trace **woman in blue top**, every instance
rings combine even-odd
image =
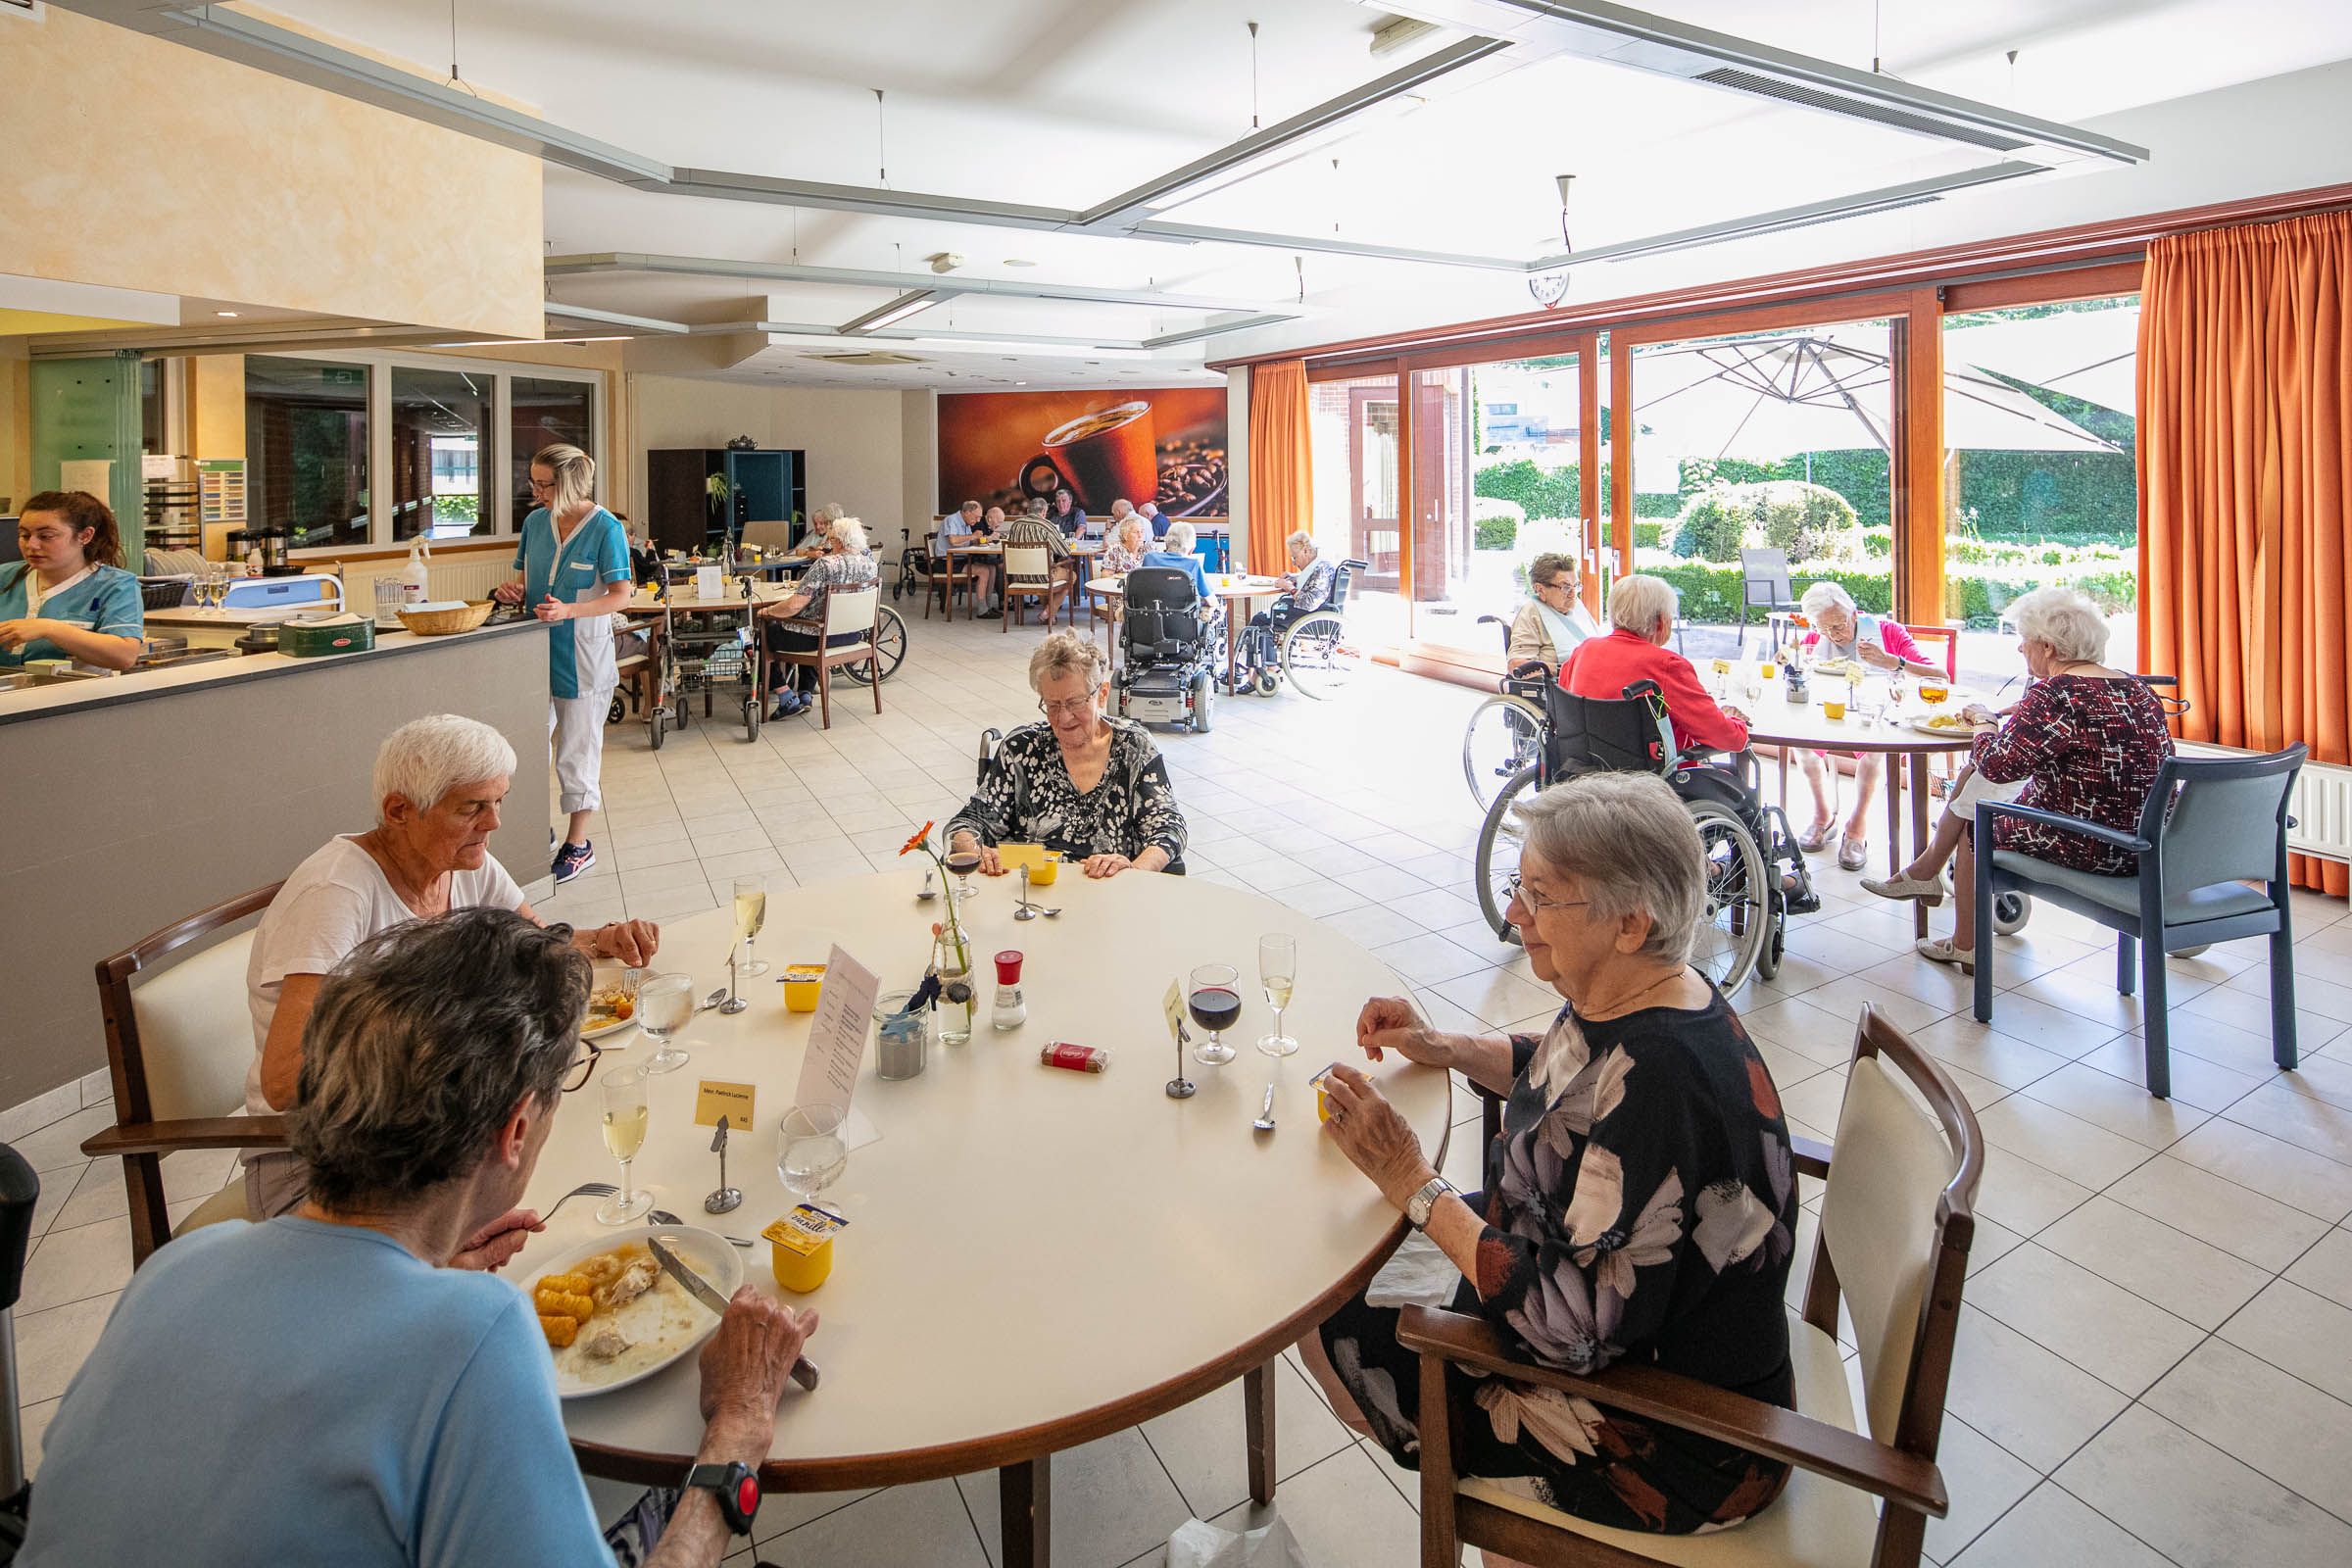
[[[558,883],[569,881],[596,863],[592,844],[584,834],[600,803],[602,730],[617,676],[612,615],[625,608],[633,592],[633,576],[624,524],[593,500],[594,461],[577,447],[555,443],[535,453],[529,468],[532,491],[541,504],[525,519],[514,564],[519,575],[492,592],[507,604],[530,604],[539,619],[550,625],[550,727],[562,808],[569,816],[567,830],[550,870]]]
[[[31,660],[64,659],[116,670],[129,670],[143,651],[143,607],[138,580],[122,567],[119,529],[108,506],[84,492],[50,491],[31,497],[17,525],[23,563],[12,570],[0,570],[0,666],[15,666]]]

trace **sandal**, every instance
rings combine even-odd
[[[1827,822],[1816,825],[1796,839],[1797,848],[1807,854],[1818,854],[1826,848],[1832,824]]]
[[[1939,881],[1899,877],[1860,879],[1860,886],[1866,891],[1880,897],[1892,900],[1917,900],[1931,908],[1939,906],[1943,899],[1943,888]]]
[[[1868,845],[1866,840],[1847,838],[1842,838],[1838,849],[1838,863],[1842,870],[1859,871],[1866,865]]]
[[[1975,972],[1974,949],[1957,949],[1949,939],[1932,938],[1920,938],[1914,948],[1919,955],[1936,962],[1959,967],[1964,974],[1973,976]]]

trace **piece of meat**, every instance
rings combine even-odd
[[[635,1298],[653,1286],[659,1276],[659,1266],[649,1257],[640,1257],[631,1261],[600,1294],[607,1307],[618,1307]]]
[[[615,1328],[608,1325],[598,1329],[580,1343],[584,1354],[593,1359],[608,1360],[617,1356],[630,1348],[630,1342]]]

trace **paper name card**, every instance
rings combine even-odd
[[[813,1013],[795,1102],[799,1105],[832,1104],[848,1112],[870,1034],[869,1023],[879,990],[879,978],[836,944],[831,948],[823,987]]]
[[[1026,864],[1033,872],[1057,859],[1056,853],[1042,845],[1003,843],[997,847],[1001,863],[1008,873]]]
[[[747,1129],[754,1126],[755,1085],[702,1079],[699,1084],[694,1124],[715,1127],[723,1114],[727,1118],[731,1132]]]
[[[1184,1033],[1185,1006],[1180,980],[1172,980],[1163,1000],[1163,1011],[1172,1040],[1182,1045]]]

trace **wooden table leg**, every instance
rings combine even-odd
[[[1001,1555],[1004,1568],[1047,1568],[1050,1561],[1051,1455],[1041,1455],[1035,1459],[1000,1468]]]
[[[1924,852],[1928,842],[1929,828],[1929,755],[1923,752],[1913,754],[1909,760],[1912,808],[1912,835],[1915,856]],[[1928,935],[1928,908],[1923,902],[1913,900],[1915,910],[1915,930],[1920,937]],[[1889,776],[1896,772],[1890,758]]]
[[[1274,1408],[1276,1360],[1270,1360],[1244,1374],[1246,1435],[1250,1497],[1260,1505],[1273,1501],[1277,1471]]]

